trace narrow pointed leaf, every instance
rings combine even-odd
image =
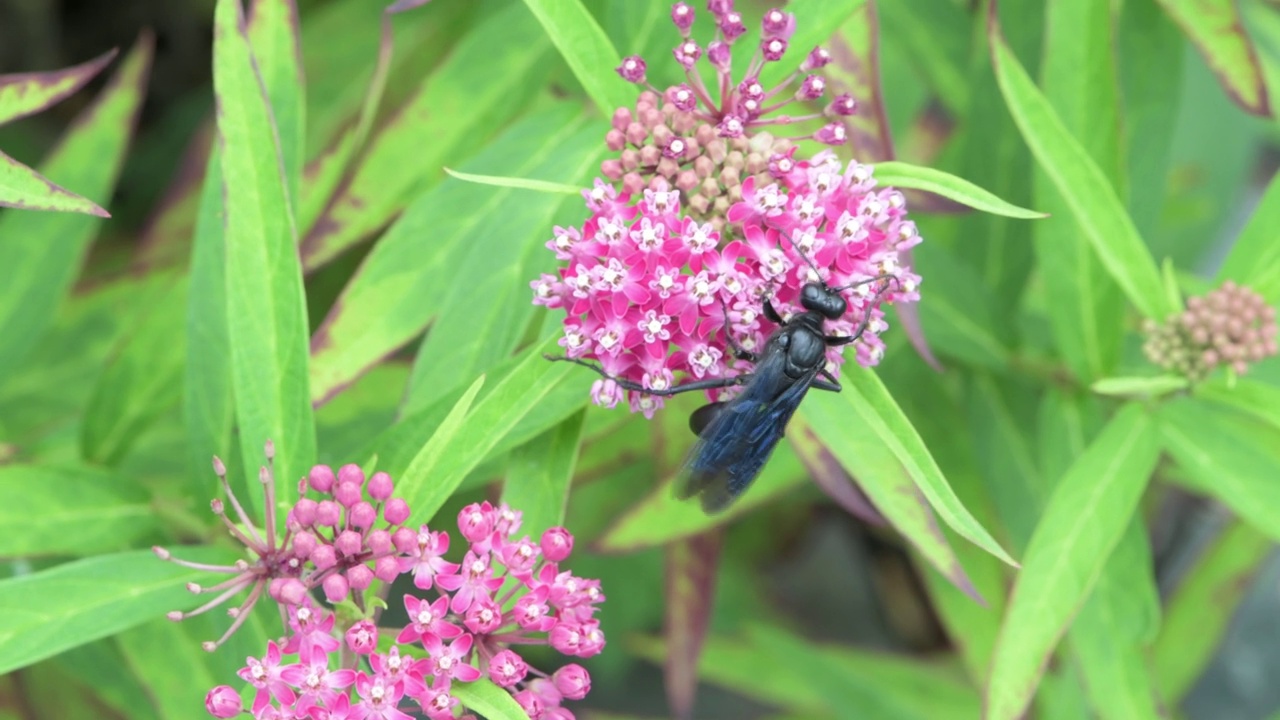
[[[231,435],[235,414],[232,385],[227,297],[223,186],[220,155],[216,150],[209,157],[202,190],[191,254],[190,281],[185,320],[185,343],[190,350],[184,367],[183,416],[187,437],[189,474],[193,477],[207,477],[211,456],[230,454]]]
[[[1233,245],[1218,274],[1218,281],[1233,280],[1256,291],[1272,304],[1280,302],[1280,244],[1274,241],[1280,231],[1280,173],[1276,173],[1271,180],[1247,223],[1235,240]]]
[[[929,506],[903,464],[883,441],[857,424],[848,421],[849,410],[846,403],[822,402],[812,392],[788,432],[794,438],[797,452],[811,463],[819,450],[827,450],[851,476],[857,479],[859,486],[898,533],[902,534],[930,564],[960,590],[979,602],[983,602],[943,532]]]
[[[113,49],[85,63],[54,71],[0,75],[0,125],[40,112],[58,103],[81,88],[101,71],[117,55],[117,50]]]
[[[523,178],[493,176],[468,173],[453,170],[446,167],[445,171],[452,177],[468,182],[487,185],[520,189],[526,189],[549,193],[573,195],[581,194],[583,188],[575,185]]]
[[[915,429],[875,373],[856,366],[843,376],[845,391],[836,395],[811,395],[806,401],[848,406],[867,431],[880,439],[903,465],[932,507],[952,529],[975,544],[1011,565],[1017,564],[992,536],[987,529],[982,527],[959,501]]]
[[[1280,387],[1264,382],[1247,378],[1238,378],[1232,383],[1222,379],[1213,379],[1198,385],[1195,390],[1195,395],[1218,405],[1238,410],[1280,430]]]
[[[305,140],[305,86],[302,66],[300,28],[296,0],[252,0],[249,8],[248,37],[256,65],[265,87],[275,121],[287,190],[294,207],[298,206]]]
[[[1187,387],[1188,383],[1185,377],[1172,375],[1159,375],[1161,376],[1116,377],[1099,379],[1090,385],[1090,389],[1099,394],[1118,396],[1161,396]]]
[[[1006,217],[1025,219],[1035,219],[1049,217],[1046,213],[1019,207],[1003,200],[990,192],[964,179],[937,169],[914,165],[899,161],[877,163],[874,167],[875,178],[880,185],[917,189],[932,192],[978,210]]]
[[[104,218],[110,217],[109,213],[91,201],[56,184],[39,173],[0,152],[0,207],[16,208],[21,210],[82,213]]]
[[[525,4],[531,10],[596,106],[601,115],[608,117],[618,108],[632,106],[637,92],[614,71],[621,64],[621,57],[595,18],[579,0],[525,0]]]
[[[185,584],[207,577],[207,573],[160,561],[149,549],[110,555],[101,555],[63,564],[49,570],[0,581],[0,607],[8,608],[0,619],[0,673],[7,673],[78,646],[162,616],[168,611],[194,608],[201,599],[187,591]],[[226,562],[231,555],[226,550],[190,547],[181,549],[182,558],[198,562]]]
[[[1257,51],[1243,24],[1237,3],[1233,0],[1158,0],[1166,11],[1191,39],[1214,72],[1230,97],[1245,110],[1256,115],[1269,116],[1271,111],[1266,85]]]
[[[442,486],[437,480],[435,471],[442,457],[456,450],[459,430],[471,407],[476,395],[485,383],[485,376],[481,375],[468,388],[436,429],[429,440],[416,455],[405,471],[398,479],[397,487],[400,497],[404,498],[412,508],[417,506],[421,498],[439,495],[438,501],[442,503],[455,488]],[[428,514],[422,521],[430,519]]]
[[[989,33],[996,76],[1008,107],[1023,137],[1044,170],[1057,188],[1109,273],[1120,285],[1130,300],[1146,317],[1163,319],[1176,310],[1168,304],[1157,267],[1107,177],[1067,128],[1021,66],[1001,35],[993,13]]]
[[[289,482],[306,474],[315,456],[315,433],[308,387],[307,314],[291,204],[286,187],[271,107],[253,61],[239,0],[219,0],[215,12],[214,77],[224,201],[227,314],[233,389],[246,477],[255,477],[266,441],[275,443],[277,475]]]
[[[10,378],[33,345],[43,336],[78,272],[89,246],[101,225],[101,219],[80,215],[10,212],[0,215],[0,267],[4,268],[7,281],[0,284],[0,338],[22,338],[20,342],[0,342],[0,383]],[[60,143],[39,167],[52,180],[75,188],[90,198],[106,201],[114,189],[146,86],[152,52],[150,35],[143,35],[94,103],[74,120]]]
[[[1128,405],[1118,412],[1059,482],[1030,541],[996,647],[986,694],[986,719],[1013,720],[1021,716],[1031,702],[1049,656],[1100,575],[1104,565],[1132,517],[1160,451],[1155,425],[1139,405]]]

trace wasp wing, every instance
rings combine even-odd
[[[699,494],[702,508],[710,514],[722,510],[747,488],[759,473],[784,433],[787,424],[802,400],[817,372],[795,379],[785,375],[785,352],[771,352],[757,365],[752,377],[739,395],[716,409],[714,416],[702,431],[685,464],[676,494],[683,499]]]

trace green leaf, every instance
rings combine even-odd
[[[231,433],[235,415],[232,387],[226,275],[226,258],[222,172],[220,153],[216,149],[210,154],[201,192],[199,210],[193,240],[185,323],[186,345],[189,350],[184,368],[183,391],[183,418],[187,436],[190,477],[207,477],[211,456],[229,454],[231,447]]]
[[[299,203],[305,141],[305,87],[303,75],[300,29],[296,0],[252,0],[249,10],[247,33],[255,64],[266,91],[275,124],[288,196],[296,209]]]
[[[49,570],[0,581],[0,607],[8,608],[0,620],[0,673],[6,673],[94,640],[117,633],[173,610],[195,607],[201,600],[186,590],[185,584],[207,576],[206,572],[185,568],[158,560],[149,549],[112,555],[102,555],[63,564]],[[181,548],[182,558],[195,562],[226,562],[227,551],[202,548]]]
[[[1085,689],[1099,720],[1157,720],[1162,717],[1161,705],[1155,694],[1147,656],[1148,646],[1159,625],[1160,600],[1153,571],[1155,567],[1145,529],[1139,517],[1135,517],[1106,563],[1096,585],[1070,628],[1068,638],[1078,662]]]
[[[1248,378],[1237,378],[1233,383],[1223,379],[1216,378],[1197,385],[1194,392],[1196,396],[1219,405],[1240,411],[1274,427],[1280,430],[1280,387]]]
[[[1265,81],[1254,45],[1242,22],[1237,3],[1232,0],[1159,0],[1160,4],[1196,46],[1216,75],[1229,96],[1242,108],[1255,115],[1269,116],[1271,112]]]
[[[575,185],[523,178],[494,176],[474,174],[456,171],[447,167],[443,169],[452,177],[468,182],[479,184],[518,189],[527,189],[541,192],[572,195],[579,195],[583,189]]]
[[[943,171],[928,167],[913,165],[898,161],[878,163],[874,165],[874,175],[879,185],[922,190],[934,193],[981,211],[1007,217],[1023,219],[1048,218],[1048,214],[1019,207],[1003,200],[990,192],[964,179]]]
[[[0,75],[0,125],[40,112],[60,102],[81,88],[101,71],[117,55],[117,49],[112,49],[85,63],[54,71]]]
[[[990,29],[993,64],[1007,105],[1025,141],[1064,199],[1104,265],[1134,304],[1147,318],[1163,319],[1176,310],[1167,301],[1156,265],[1125,211],[1115,189],[1084,147],[1074,138],[1007,46],[993,18]]]
[[[967,418],[973,439],[976,467],[983,477],[995,512],[1015,552],[1024,552],[1052,486],[1045,479],[1045,474],[1037,465],[1037,456],[1029,433],[1034,417],[1025,398],[1024,388],[1012,383],[997,383],[991,376],[983,374],[973,378],[967,402]]]
[[[1214,658],[1239,605],[1251,587],[1252,580],[1274,548],[1274,538],[1239,520],[1232,520],[1201,553],[1167,600],[1164,620],[1155,641],[1151,656],[1153,671],[1161,696],[1172,706],[1178,706]]]
[[[309,271],[319,267],[382,226],[426,188],[441,166],[471,155],[496,130],[504,126],[544,84],[552,55],[548,38],[522,5],[512,3],[472,27],[444,64],[428,75],[412,97],[391,117],[371,143],[340,194],[336,196],[303,241],[304,265]],[[510,172],[512,156],[500,171]]]
[[[571,486],[581,446],[585,411],[580,411],[559,425],[513,451],[507,465],[507,472],[501,499],[511,507],[522,511],[521,532],[538,539],[549,527],[562,525]]]
[[[870,652],[827,643],[813,643],[778,628],[754,625],[746,638],[709,637],[702,655],[699,677],[770,705],[792,709],[805,717],[849,717],[849,708],[856,708],[859,716],[887,720],[958,720],[980,716],[979,696],[945,668],[884,653]],[[637,636],[628,645],[634,653],[653,662],[661,663],[667,651],[660,639]]]
[[[508,691],[501,688],[489,680],[484,678],[468,683],[453,683],[449,692],[467,708],[478,713],[488,720],[527,720],[528,716]]]
[[[103,218],[110,217],[109,213],[91,201],[52,182],[34,170],[0,152],[0,206],[24,210],[83,213]]]
[[[859,420],[864,432],[871,433],[887,446],[902,464],[934,509],[951,528],[970,541],[1008,564],[1016,566],[1016,562],[974,518],[958,499],[915,429],[874,372],[853,366],[842,378],[845,390],[837,395],[816,393],[806,399],[810,402],[826,403],[834,407],[845,405],[843,417]]]
[[[1188,382],[1185,377],[1172,375],[1154,376],[1116,377],[1099,379],[1090,385],[1090,389],[1099,394],[1124,397],[1131,396],[1156,397],[1187,388]]]
[[[225,205],[226,301],[233,389],[246,477],[255,477],[264,442],[274,441],[276,476],[288,479],[304,477],[315,456],[315,435],[308,384],[308,323],[295,231],[274,123],[262,83],[255,69],[238,0],[219,0],[215,13],[214,76]]]
[[[1001,371],[1007,368],[1011,353],[1000,331],[1005,313],[990,288],[965,258],[940,245],[934,245],[914,254],[916,269],[930,284],[919,305],[922,324],[931,345],[941,353],[980,367]]]
[[[7,281],[0,284],[0,337],[23,339],[19,342],[0,343],[0,384],[12,376],[28,352],[48,328],[63,297],[67,294],[102,220],[79,215],[7,212],[0,216],[0,267],[4,267]],[[109,199],[116,182],[146,83],[152,52],[149,36],[145,34],[92,106],[80,114],[66,132],[60,144],[40,167],[54,181],[76,188],[89,198]]]
[[[1167,450],[1197,485],[1274,539],[1280,539],[1280,526],[1274,520],[1280,516],[1280,486],[1275,480],[1280,474],[1280,430],[1235,412],[1222,409],[1197,398],[1181,398],[1165,404],[1161,409],[1160,424]]]
[[[147,428],[178,402],[181,396],[183,368],[187,355],[182,330],[188,285],[186,277],[167,273],[156,275],[144,302],[130,324],[131,330],[122,340],[104,368],[86,408],[81,433],[82,455],[86,461],[109,465],[118,463]]]
[[[153,689],[149,686],[144,689],[141,678],[132,674],[122,654],[117,650],[113,641],[104,639],[78,647],[73,651],[61,654],[50,661],[77,681],[92,689],[96,695],[97,700],[113,709],[122,717],[127,717],[133,720],[161,720],[151,703],[148,693]],[[100,715],[102,710],[100,706],[95,712]]]
[[[1065,126],[1077,138],[1123,199],[1127,185],[1121,149],[1120,102],[1114,34],[1115,17],[1108,0],[1056,0],[1046,5],[1043,81],[1045,97]],[[1048,298],[1047,311],[1057,348],[1077,376],[1090,380],[1114,371],[1120,356],[1124,301],[1117,283],[1111,279],[1078,223],[1072,218],[1069,206],[1042,169],[1034,175],[1036,204],[1055,214],[1051,221],[1035,225],[1035,249],[1040,273]]]
[[[409,525],[428,521],[468,474],[490,456],[495,447],[549,394],[556,383],[578,368],[570,363],[550,362],[540,354],[560,349],[555,336],[532,348],[531,352],[482,398],[460,424],[455,434],[467,440],[455,444],[431,462],[429,475],[421,481],[431,483],[414,494],[410,489],[415,481],[407,477],[401,481],[402,494],[413,510]],[[412,465],[406,476],[415,474]]]
[[[1057,485],[1029,543],[995,651],[987,692],[986,717],[992,720],[1011,720],[1021,716],[1028,706],[1050,654],[1099,577],[1105,563],[1129,523],[1160,452],[1155,425],[1139,405],[1128,405],[1118,412]]]
[[[628,83],[618,76],[615,70],[621,63],[620,55],[594,17],[579,0],[525,0],[525,4],[537,18],[556,47],[603,116],[610,117],[617,108],[633,106],[637,93]]]
[[[0,535],[0,557],[26,557],[56,555],[82,556],[120,550],[157,529],[157,519],[146,492],[123,476],[81,466],[0,465],[0,523],[7,531]]]
[[[485,383],[485,375],[480,375],[463,394],[434,432],[428,441],[415,456],[400,478],[397,488],[400,494],[413,508],[422,503],[425,496],[440,504],[452,493],[457,484],[446,486],[436,480],[436,468],[445,454],[455,450],[460,446],[455,440],[478,392]],[[429,515],[422,520],[430,520]]]
[[[529,238],[549,236],[551,215],[557,205],[540,196],[509,189],[500,190],[455,180],[447,180],[418,199],[383,236],[364,261],[313,338],[312,399],[322,403],[392,351],[419,335],[447,304],[475,303],[479,310],[439,321],[463,332],[439,349],[450,355],[452,343],[461,343],[451,363],[438,367],[439,377],[432,387],[437,394],[470,379],[483,368],[471,363],[489,347],[507,354],[511,350],[475,331],[478,317],[489,323],[532,311],[526,279],[513,276],[521,269],[515,262],[495,263],[494,258],[546,251]],[[590,139],[573,106],[560,104],[518,122],[464,167],[484,171],[510,171],[525,177],[543,173],[582,172],[597,156],[599,134]],[[425,405],[416,386],[408,408],[410,412]],[[479,286],[488,287],[494,299],[476,295]],[[438,324],[431,332],[442,342],[445,335]],[[518,287],[523,299],[507,299]]]
[[[918,0],[912,5],[897,3],[878,3],[876,7],[885,33],[880,40],[887,46],[895,45],[906,48],[910,56],[919,66],[919,70],[948,111],[962,118],[968,105],[969,85],[967,81],[965,63],[971,41],[970,20],[965,9],[946,0]]]
[[[849,422],[850,410],[846,402],[823,402],[812,392],[787,430],[797,452],[810,468],[824,461],[821,451],[825,449],[854,480],[875,507],[901,535],[914,545],[919,554],[955,586],[975,599],[980,597],[929,507],[904,465],[887,445],[859,424]],[[829,396],[840,400],[845,393]]]
[[[1253,289],[1273,304],[1280,301],[1280,246],[1274,241],[1280,231],[1280,173],[1277,173],[1271,180],[1249,220],[1236,239],[1217,276],[1218,283],[1229,279]]]

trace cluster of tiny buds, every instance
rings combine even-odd
[[[628,108],[617,109],[605,142],[618,156],[602,162],[602,175],[622,183],[622,188],[633,196],[645,188],[664,191],[673,186],[682,192],[684,206],[697,218],[715,219],[741,197],[737,189],[746,176],[758,176],[762,185],[778,177],[763,176],[770,163],[790,155],[795,141],[809,139],[828,145],[841,145],[847,140],[844,118],[856,112],[856,101],[848,94],[836,97],[819,113],[781,115],[777,112],[794,103],[810,103],[824,96],[827,80],[813,73],[831,62],[827,51],[815,47],[789,76],[772,89],[764,87],[759,76],[766,65],[780,60],[795,29],[795,17],[776,8],[766,12],[762,20],[762,39],[742,80],[736,82],[731,73],[731,46],[746,32],[740,14],[733,10],[733,0],[709,0],[708,8],[716,19],[717,37],[704,48],[689,38],[696,11],[684,1],[673,5],[671,18],[683,39],[672,52],[685,73],[686,81],[661,91],[648,83],[646,62],[639,56],[626,57],[616,71],[625,79],[648,89],[640,95],[634,113]],[[817,131],[788,138],[762,131],[767,127],[789,126],[816,120],[825,121]],[[695,64],[702,58],[712,66],[716,80],[708,88]]]
[[[241,605],[227,610],[234,622],[219,640],[204,643],[206,651],[217,649],[242,623],[263,593],[286,608],[304,603],[313,589],[320,588],[329,602],[340,603],[353,591],[364,591],[377,579],[389,583],[399,575],[402,555],[417,545],[417,533],[403,526],[411,511],[402,498],[392,497],[395,485],[385,472],[377,472],[368,478],[357,464],[343,465],[336,473],[326,465],[317,465],[298,483],[298,498],[288,513],[283,534],[278,532],[275,519],[276,496],[273,471],[274,447],[269,440],[264,450],[269,464],[260,469],[259,478],[264,492],[265,523],[261,530],[253,523],[228,484],[225,464],[215,456],[212,465],[239,523],[231,522],[222,499],[214,499],[210,506],[229,534],[246,547],[252,559],[240,559],[229,565],[212,565],[179,560],[161,546],[152,549],[159,558],[187,567],[228,575],[229,579],[209,587],[189,582],[188,591],[199,594],[215,593],[214,598],[193,611],[168,613],[170,620],[178,621],[208,611],[244,590],[251,590]],[[317,497],[305,496],[310,489]]]
[[[1277,334],[1276,313],[1257,292],[1229,281],[1203,297],[1189,297],[1185,311],[1171,316],[1163,323],[1147,320],[1143,329],[1147,337],[1144,347],[1145,354],[1153,363],[1184,376],[1193,382],[1202,380],[1218,366],[1228,367],[1238,374],[1245,374],[1250,364],[1277,354]]]
[[[674,104],[651,91],[641,92],[634,112],[626,108],[615,110],[611,129],[606,136],[606,145],[619,156],[602,161],[601,172],[607,179],[620,182],[624,192],[638,196],[645,188],[662,192],[674,187],[682,193],[682,204],[690,215],[721,230],[729,207],[741,199],[741,185],[747,177],[757,177],[757,184],[765,185],[775,180],[770,171],[770,161],[789,156],[795,146],[791,140],[776,138],[767,131],[731,139],[719,136],[711,125],[697,121],[692,115],[679,111]]]

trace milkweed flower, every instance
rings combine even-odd
[[[299,494],[277,539],[269,521],[263,531],[254,528],[228,488],[226,492],[242,523],[234,526],[219,512],[230,532],[248,548],[255,560],[227,567],[195,566],[156,550],[166,560],[233,574],[209,608],[248,587],[251,598],[233,612],[233,632],[254,602],[265,595],[279,604],[286,621],[284,636],[268,642],[262,657],[248,657],[238,674],[253,696],[246,709],[236,689],[222,684],[205,695],[206,711],[217,719],[247,714],[258,720],[306,718],[313,720],[431,718],[457,720],[463,705],[450,693],[453,685],[488,677],[527,709],[537,707],[543,718],[573,718],[564,702],[582,699],[590,689],[590,675],[574,662],[544,671],[531,665],[515,648],[543,645],[576,659],[601,653],[606,642],[596,613],[605,599],[599,580],[578,577],[563,565],[573,550],[574,536],[564,527],[552,527],[536,537],[521,535],[522,513],[503,504],[476,503],[463,508],[457,518],[461,563],[443,560],[450,547],[449,532],[421,525],[415,530],[404,526],[410,513],[385,472],[367,478],[357,465],[337,469],[317,465],[299,485]],[[390,583],[403,574],[411,576],[413,590],[395,600],[405,608],[409,621],[401,627],[379,628],[373,617],[381,604],[368,594],[375,582]],[[270,464],[274,449],[267,444],[268,465],[261,474],[269,502],[275,502]],[[380,635],[394,639],[384,652],[378,648]],[[215,468],[225,487],[225,469],[215,460]],[[342,593],[336,592],[334,578],[342,578]],[[350,617],[357,609],[368,609],[364,617]],[[316,602],[321,594],[334,610]]]
[[[872,166],[841,162],[829,148],[807,158],[797,157],[799,140],[839,145],[846,141],[844,119],[858,109],[848,94],[829,100],[820,112],[783,115],[782,110],[817,103],[826,93],[826,81],[818,72],[831,61],[826,51],[815,47],[775,88],[762,85],[760,72],[783,58],[796,26],[796,17],[774,8],[763,15],[760,37],[742,78],[732,74],[732,54],[747,31],[731,0],[712,0],[707,6],[717,25],[715,39],[702,47],[691,36],[696,10],[684,1],[673,5],[671,18],[682,38],[673,53],[686,81],[660,91],[649,82],[649,64],[638,55],[624,59],[617,71],[624,79],[644,87],[634,108],[619,108],[604,141],[616,155],[604,161],[593,188],[583,192],[589,217],[580,227],[556,227],[547,246],[561,266],[531,282],[535,304],[566,313],[560,344],[569,358],[594,362],[607,376],[595,381],[590,392],[593,403],[611,408],[625,400],[632,411],[651,417],[663,404],[661,396],[621,388],[618,379],[659,393],[685,381],[749,372],[752,366],[739,350],[760,351],[777,326],[762,315],[766,298],[787,318],[798,309],[799,290],[808,282],[822,281],[833,287],[850,286],[847,315],[826,325],[829,334],[852,334],[865,316],[869,325],[853,347],[859,364],[875,366],[885,351],[880,335],[887,327],[880,304],[917,301],[920,278],[906,266],[910,248],[921,241],[915,224],[906,217],[905,196],[893,188],[877,187]],[[826,369],[835,376],[845,359],[840,348],[830,348]],[[782,128],[822,122],[812,131],[782,138]],[[709,400],[725,400],[740,388],[707,391]],[[704,83],[700,64],[710,63],[715,82]]]
[[[884,354],[880,334],[888,327],[878,303],[917,301],[920,278],[904,265],[903,253],[921,241],[916,225],[907,216],[904,194],[892,188],[877,188],[872,167],[855,162],[842,163],[828,149],[807,160],[794,160],[791,155],[772,158],[769,183],[743,182],[741,199],[726,209],[724,231],[683,214],[680,191],[645,189],[635,198],[600,180],[584,196],[590,216],[581,228],[557,228],[547,246],[563,263],[557,275],[546,274],[531,283],[535,304],[565,312],[562,346],[569,357],[596,361],[611,376],[635,382],[648,389],[664,390],[683,379],[713,377],[749,370],[751,363],[736,358],[733,343],[748,351],[760,350],[776,326],[762,315],[762,302],[769,297],[785,319],[799,307],[798,296],[805,283],[821,280],[834,287],[865,282],[846,294],[850,312],[827,325],[829,334],[851,334],[869,309],[871,321],[855,348],[858,363],[874,367]],[[615,382],[601,378],[591,388],[594,403],[611,408],[626,398],[632,410],[650,416],[662,405],[661,397],[622,390]],[[827,369],[835,375],[845,360],[840,347],[827,350]],[[709,391],[711,400],[725,399],[732,390]]]
[[[1185,311],[1170,316],[1162,324],[1148,319],[1144,325],[1145,340],[1144,351],[1149,360],[1167,370],[1181,374],[1193,382],[1203,380],[1218,366],[1228,367],[1238,374],[1246,373],[1250,365],[1277,354],[1277,327],[1275,311],[1257,292],[1228,281],[1205,295],[1188,298]]]

